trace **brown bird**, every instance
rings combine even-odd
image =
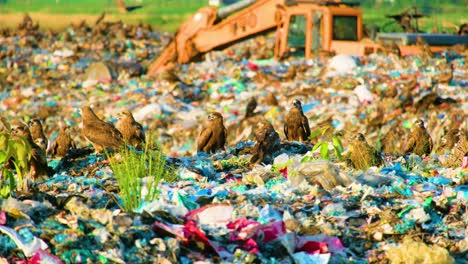
[[[82,125],[83,123],[82,131],[83,135],[90,141],[97,152],[101,152],[109,148],[115,150],[119,148],[124,146],[123,135],[116,129],[112,123],[103,121],[104,120],[99,119],[93,111],[89,106],[84,106],[86,107],[82,107]]]
[[[275,130],[271,123],[265,119],[261,119],[258,123],[254,131],[255,139],[255,145],[252,152],[253,156],[250,161],[251,163],[264,162],[268,162],[268,163],[272,161],[272,154],[280,148],[281,141],[279,135]]]
[[[288,140],[295,141],[307,141],[311,133],[308,120],[306,116],[303,113],[301,102],[298,100],[294,100],[292,106],[293,106],[290,110],[288,114],[285,119],[284,130],[285,135]]]
[[[383,162],[380,152],[376,149],[368,144],[363,134],[359,133],[353,137],[349,149],[349,159],[353,168],[365,170],[373,166],[380,166]]]
[[[212,153],[219,149],[223,149],[225,147],[226,141],[227,132],[225,127],[223,123],[223,118],[221,114],[217,112],[212,112],[208,117],[207,124],[202,130],[199,136],[197,141],[198,145],[197,150],[199,152],[205,152]]]
[[[265,104],[271,106],[278,106],[279,104],[276,97],[275,96],[273,92],[268,92],[265,98]]]
[[[12,130],[11,135],[14,137],[23,137],[30,144],[31,148],[31,155],[28,161],[30,168],[30,174],[33,180],[39,179],[40,180],[49,176],[48,171],[49,173],[49,167],[48,167],[46,154],[44,150],[34,142],[29,129],[27,125],[23,123],[16,123],[12,125]]]
[[[450,152],[453,148],[454,145],[459,141],[461,134],[459,129],[451,129],[443,136],[441,138],[439,146],[437,150],[437,154],[443,154],[446,152]]]
[[[454,145],[450,154],[445,162],[443,162],[443,166],[446,167],[451,167],[453,168],[462,166],[463,162],[463,158],[468,155],[468,133],[460,128],[456,136],[460,139]]]
[[[41,123],[39,119],[32,119],[29,123],[29,130],[31,134],[33,141],[45,151],[47,150],[48,144],[48,140],[43,131],[43,128]]]
[[[426,156],[430,154],[432,150],[433,146],[433,142],[431,136],[427,131],[422,120],[419,119],[414,122],[414,125],[409,137],[404,153],[406,154],[411,153],[421,156]]]
[[[256,97],[252,97],[248,103],[246,107],[245,118],[247,118],[252,117],[257,106],[257,102],[255,98]]]
[[[116,123],[116,127],[122,135],[125,143],[134,147],[137,149],[141,150],[145,143],[145,133],[141,124],[136,121],[130,111],[125,110],[117,114],[118,122]]]
[[[52,146],[48,149],[48,154],[55,158],[58,157],[62,158],[66,156],[68,154],[69,150],[73,150],[77,148],[76,147],[75,143],[71,137],[70,134],[70,127],[64,123],[60,123],[60,130],[58,135],[54,142],[50,145]]]
[[[436,81],[440,84],[449,85],[453,78],[453,74],[454,68],[453,64],[449,63],[451,64],[442,64],[438,66],[437,67],[439,71],[439,75],[435,77],[435,81]]]

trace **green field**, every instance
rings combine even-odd
[[[36,14],[47,15],[65,14],[66,15],[98,15],[103,12],[116,19],[121,19],[127,23],[144,22],[151,23],[155,28],[163,30],[173,31],[191,14],[201,7],[208,4],[208,0],[127,0],[125,2],[128,7],[135,6],[141,6],[141,8],[137,8],[126,14],[119,14],[117,6],[113,0],[0,0],[0,17],[7,15],[18,14],[20,15],[25,12]],[[429,18],[424,18],[420,20],[420,28],[426,31],[430,31],[435,26],[439,31],[444,29],[444,21],[457,25],[468,22],[468,1],[461,1],[457,4],[435,1],[412,1],[419,6],[419,11],[430,16]],[[393,5],[385,4],[376,5],[368,3],[371,1],[360,1],[363,3],[364,17],[364,23],[369,24],[374,23],[382,28],[386,31],[392,31],[399,28],[389,19],[384,17],[387,14],[392,14],[403,10],[412,2],[404,1],[394,1]],[[59,21],[53,21],[50,23],[42,23],[41,25],[57,24],[64,23],[68,26],[69,22]],[[446,31],[453,31],[453,28],[449,28],[445,27]],[[2,24],[8,26],[7,21]],[[50,16],[52,20],[54,16]]]

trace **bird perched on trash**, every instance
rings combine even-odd
[[[41,123],[39,119],[32,119],[29,123],[29,130],[31,134],[33,141],[45,151],[47,150],[48,142],[48,140],[43,131],[43,128]]]
[[[349,159],[353,168],[365,170],[373,166],[380,166],[383,162],[383,158],[382,160],[381,154],[378,150],[368,144],[365,137],[362,133],[357,133],[359,134],[354,135],[352,139],[350,144],[349,155]]]
[[[441,64],[437,66],[437,70],[438,69],[440,74],[435,77],[435,81],[440,84],[449,85],[453,78],[453,75],[454,67],[452,63],[448,63],[450,64]]]
[[[442,164],[445,167],[459,167],[463,165],[463,161],[464,157],[468,156],[468,132],[462,129],[459,129],[457,134],[456,137],[458,138],[458,142],[456,142],[453,146],[450,154],[447,158]]]
[[[278,106],[279,104],[277,99],[274,93],[270,91],[270,92],[266,93],[268,94],[266,95],[264,101],[265,99],[265,104],[271,106]]]
[[[255,145],[252,152],[253,155],[251,159],[251,163],[264,162],[272,162],[272,154],[280,148],[281,139],[280,139],[279,135],[275,130],[271,123],[265,119],[261,119],[258,123],[254,130],[255,140]]]
[[[14,137],[23,137],[29,144],[31,148],[30,156],[28,162],[30,169],[30,174],[33,180],[39,179],[40,180],[49,176],[49,172],[50,170],[47,163],[47,159],[45,151],[33,141],[29,128],[25,123],[19,122],[13,124],[11,128],[11,135]]]
[[[135,120],[131,112],[126,110],[117,114],[118,120],[115,127],[119,130],[123,137],[125,143],[134,147],[139,150],[141,150],[145,143],[145,133],[142,125]]]
[[[257,106],[257,100],[253,96],[249,101],[246,107],[245,118],[247,118],[252,117]]]
[[[76,147],[75,143],[71,137],[70,134],[70,128],[67,124],[63,123],[60,124],[60,129],[59,133],[57,137],[51,145],[47,152],[48,152],[48,154],[55,158],[58,157],[62,158],[66,156],[70,150],[72,150],[76,149]]]
[[[406,154],[413,153],[420,156],[426,156],[430,154],[432,150],[433,146],[433,142],[431,137],[429,133],[428,133],[422,120],[419,119],[414,122],[414,125],[407,142],[404,153]]]
[[[82,132],[85,137],[92,143],[94,148],[97,152],[101,152],[109,148],[115,150],[119,148],[124,146],[123,135],[116,129],[112,123],[103,121],[104,120],[99,119],[93,111],[89,106],[85,106],[81,108],[82,112]]]
[[[223,149],[225,147],[226,141],[227,132],[223,122],[223,116],[218,112],[214,112],[209,114],[206,126],[202,130],[199,136],[197,141],[198,145],[197,150],[199,152],[203,152],[212,153],[219,149]]]
[[[307,117],[303,113],[302,106],[300,101],[296,99],[292,102],[292,107],[287,115],[285,119],[284,130],[285,135],[287,140],[298,141],[307,141],[311,133]]]
[[[437,150],[437,154],[443,154],[446,152],[450,152],[455,144],[459,141],[461,135],[460,130],[455,128],[456,129],[451,129],[447,131],[445,135],[441,137],[439,146],[438,146]]]

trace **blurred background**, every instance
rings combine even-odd
[[[174,32],[183,21],[201,7],[211,5],[225,6],[240,1],[238,0],[121,0],[129,10],[125,14],[119,7],[118,0],[0,0],[0,27],[12,27],[18,24],[24,13],[28,12],[35,21],[39,21],[40,26],[56,29],[62,29],[66,27],[72,22],[87,19],[91,21],[105,11],[107,19],[120,19],[128,23],[135,23],[142,22],[152,24],[154,29]],[[359,2],[363,9],[365,24],[375,24],[383,31],[400,31],[399,27],[392,19],[384,16],[401,13],[412,7],[417,7],[412,11],[428,16],[419,19],[419,27],[424,31],[453,32],[455,27],[468,22],[468,0],[358,0],[348,2]]]

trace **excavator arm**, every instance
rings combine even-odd
[[[286,0],[244,0],[237,4],[226,8],[218,9],[214,7],[203,7],[183,24],[177,32],[174,38],[160,55],[150,66],[148,70],[148,75],[153,75],[166,69],[173,62],[186,63],[199,54],[207,52],[217,47],[237,41],[246,37],[254,35],[276,27],[279,22],[278,17],[278,7],[284,4]],[[244,7],[244,9],[230,16],[228,15]]]

